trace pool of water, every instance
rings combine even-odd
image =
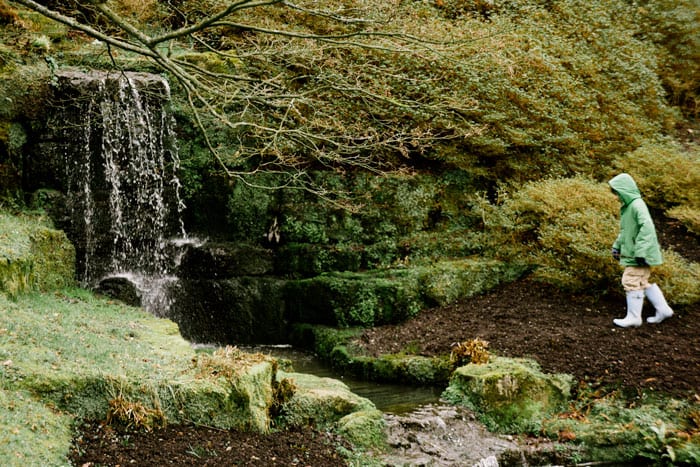
[[[310,352],[286,346],[258,346],[241,349],[248,352],[259,352],[280,359],[290,360],[295,372],[310,374],[321,377],[328,377],[337,379],[343,382],[356,394],[372,401],[378,409],[386,413],[400,414],[409,412],[422,405],[437,403],[444,388],[425,386],[416,386],[365,381],[335,371]]]

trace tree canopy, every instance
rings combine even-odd
[[[355,168],[378,171],[401,170],[428,162],[457,167],[489,180],[528,179],[546,174],[597,173],[620,154],[634,150],[646,139],[662,138],[682,116],[675,104],[690,115],[696,92],[691,84],[698,71],[697,61],[689,69],[670,65],[698,58],[694,40],[698,22],[691,2],[610,2],[497,0],[489,3],[458,0],[372,2],[364,0],[318,2],[310,0],[166,1],[11,1],[64,25],[83,50],[105,54],[116,69],[132,69],[135,57],[144,58],[171,78],[178,89],[176,98],[190,108],[186,115],[201,129],[196,144],[209,149],[229,176],[259,171],[284,171],[300,182],[308,168],[327,167],[336,170]]]

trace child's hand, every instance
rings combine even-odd
[[[619,261],[620,259],[620,250],[616,248],[612,248],[612,255],[615,260]]]

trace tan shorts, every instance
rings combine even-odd
[[[649,279],[651,270],[650,267],[638,267],[630,266],[625,268],[623,274],[621,282],[625,291],[633,291],[644,290],[650,286]]]

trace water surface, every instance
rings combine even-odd
[[[316,375],[314,376],[334,378],[343,382],[356,394],[372,401],[378,409],[386,413],[400,414],[409,412],[422,405],[437,403],[444,388],[427,386],[416,386],[368,381],[362,380],[336,371],[310,352],[288,346],[257,346],[241,349],[249,352],[259,352],[280,359],[290,360],[295,372]]]

